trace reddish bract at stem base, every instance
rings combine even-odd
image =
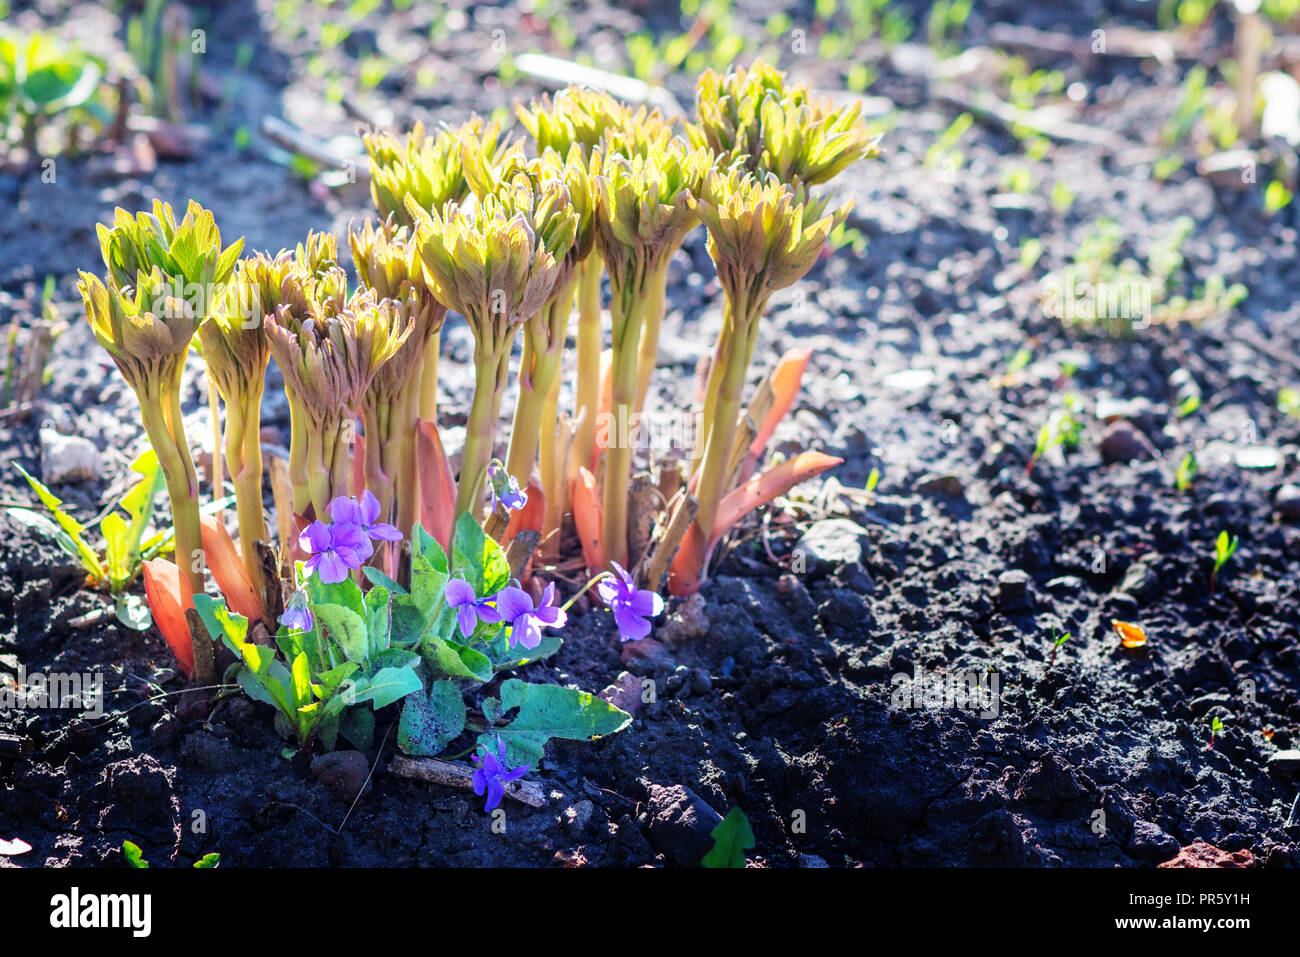
[[[252,583],[248,577],[233,540],[223,523],[212,515],[201,519],[201,538],[208,567],[230,609],[252,622],[267,617]]]
[[[191,634],[185,612],[193,607],[192,600],[182,591],[180,569],[172,562],[162,559],[155,559],[143,563],[143,575],[147,601],[155,623],[172,652],[183,674],[191,680],[196,674]],[[208,516],[201,520],[202,544],[208,567],[230,609],[252,622],[266,617],[255,589],[248,577],[233,540],[223,524],[216,517]]]
[[[542,532],[546,508],[546,495],[536,480],[529,482],[525,490],[527,499],[523,507],[512,511],[505,531],[502,537],[502,542],[508,542],[522,531],[528,530]]]
[[[605,570],[605,557],[602,539],[603,512],[594,477],[589,469],[581,468],[570,488],[570,500],[573,505],[573,514],[588,571],[593,573]]]
[[[449,548],[454,524],[457,487],[435,422],[422,420],[418,421],[417,454],[420,476],[420,522],[445,550]]]
[[[790,411],[798,394],[803,376],[812,354],[812,349],[791,349],[782,356],[771,376],[771,386],[773,393],[773,401],[750,445],[741,477],[742,481],[748,481],[757,468],[762,455],[780,423]]]
[[[696,593],[703,581],[708,558],[718,541],[744,516],[804,481],[842,463],[844,459],[817,452],[804,452],[794,458],[781,463],[737,488],[723,497],[717,509],[714,534],[707,544],[697,523],[692,523],[678,550],[669,571],[669,594],[680,597]]]
[[[193,607],[192,602],[182,597],[180,571],[174,563],[163,559],[154,559],[143,563],[143,576],[147,599],[153,619],[172,652],[182,673],[190,680],[194,677],[195,667],[191,636],[185,614],[186,607]]]

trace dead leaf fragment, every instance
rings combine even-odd
[[[1144,630],[1140,626],[1130,623],[1112,619],[1112,624],[1124,648],[1133,649],[1143,647],[1147,642],[1147,637]]]
[[[16,838],[12,840],[0,839],[0,856],[16,856],[32,851],[32,846],[23,840]]]

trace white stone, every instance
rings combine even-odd
[[[46,485],[67,484],[90,480],[99,476],[102,464],[101,455],[94,443],[84,437],[73,435],[64,435],[52,429],[41,429],[40,437],[41,443],[42,477]]]

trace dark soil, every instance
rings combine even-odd
[[[1183,71],[1118,59],[1045,61],[1088,89],[1075,118],[1129,142],[1118,152],[1089,143],[1055,144],[1042,160],[1026,160],[1008,132],[978,123],[962,143],[967,162],[950,183],[922,162],[958,111],[931,99],[926,79],[898,57],[881,59],[870,95],[891,100],[883,160],[861,164],[838,179],[866,248],[841,247],[775,303],[764,327],[754,376],[792,345],[815,349],[800,401],[777,437],[783,450],[816,446],[846,462],[747,529],[691,610],[672,603],[652,642],[621,647],[607,612],[577,616],[558,657],[530,675],[599,691],[620,677],[634,699],[650,678],[655,692],[626,731],[593,744],[555,744],[534,774],[551,798],[541,811],[508,802],[504,834],[471,795],[386,774],[394,736],[350,766],[344,757],[333,777],[368,783],[359,800],[317,778],[308,755],[285,760],[268,713],[240,698],[213,707],[183,690],[161,638],[106,622],[73,625],[103,604],[57,548],[0,514],[0,673],[103,671],[110,692],[102,719],[38,710],[0,712],[0,733],[29,739],[29,755],[0,754],[0,838],[22,838],[35,849],[0,866],[120,864],[123,840],[138,842],[155,866],[221,852],[223,866],[697,864],[718,815],[741,806],[758,840],[750,860],[769,866],[878,865],[1150,866],[1201,840],[1269,866],[1300,864],[1300,824],[1286,825],[1300,784],[1269,756],[1300,744],[1300,525],[1275,511],[1277,489],[1300,480],[1300,422],[1276,410],[1277,390],[1300,383],[1295,207],[1266,215],[1257,191],[1226,190],[1187,170],[1159,183],[1144,145],[1176,105]],[[112,500],[141,434],[134,397],[90,337],[75,289],[75,270],[99,265],[93,223],[159,198],[208,204],[226,235],[272,251],[369,213],[364,187],[330,191],[307,183],[272,158],[258,131],[262,115],[280,115],[322,140],[354,134],[358,124],[328,98],[330,75],[372,116],[453,121],[539,93],[524,76],[503,85],[492,30],[504,30],[511,50],[559,52],[538,16],[479,4],[428,48],[433,5],[370,13],[341,45],[323,50],[319,31],[332,9],[306,4],[292,18],[301,30],[273,29],[270,0],[194,7],[209,36],[203,71],[234,94],[195,115],[213,131],[211,146],[147,175],[122,177],[103,156],[59,159],[55,184],[32,172],[0,175],[0,325],[32,316],[46,274],[72,327],[60,340],[39,410],[0,419],[0,497],[13,504],[31,499],[12,462],[40,473],[40,426],[91,437],[105,456],[100,479],[55,490],[87,520]],[[1142,257],[1182,214],[1195,220],[1179,282],[1188,293],[1216,274],[1248,286],[1249,297],[1226,318],[1121,339],[1064,330],[1041,316],[1036,280],[1067,262],[1099,216],[1117,220],[1128,252]],[[720,324],[720,298],[699,230],[675,263],[658,382],[661,409],[687,406],[695,363]],[[670,4],[576,5],[565,15],[582,49],[605,50],[618,70],[627,33],[682,30]],[[1127,4],[1109,21],[1096,3],[1054,8],[981,3],[962,33],[962,46],[982,45],[989,24],[1009,20],[1086,36],[1099,23],[1148,27],[1146,4]],[[901,706],[918,675],[995,674],[1001,696],[996,718],[969,708]],[[444,423],[454,447],[471,390],[469,330],[453,320],[444,336]],[[121,41],[116,19],[102,7],[47,1],[14,14],[103,44]],[[1084,426],[1078,449],[1052,451],[1027,470],[1037,431],[1066,390],[1079,394]],[[1098,406],[1122,400],[1142,458],[1117,463]],[[827,89],[839,88],[851,60],[784,56],[782,66]],[[197,367],[184,396],[192,441],[211,433]],[[357,83],[358,63],[377,49],[401,62],[375,90]],[[1183,369],[1200,386],[1201,408],[1179,419],[1171,376]],[[767,6],[745,2],[733,14],[738,33],[761,40]],[[1241,540],[1210,594],[1213,541],[1222,529]],[[1041,188],[1007,199],[1006,169],[1028,163]],[[273,372],[263,424],[286,431],[288,410]],[[1141,623],[1150,639],[1143,649],[1121,648],[1111,619]],[[1271,468],[1240,468],[1235,458],[1247,446],[1277,452]],[[1193,451],[1201,469],[1189,490],[1174,488],[1173,471]],[[1045,195],[1060,180],[1078,196],[1067,213],[1054,212]],[[1045,248],[1036,267],[1021,265],[1020,242],[1035,236]],[[1007,377],[1008,360],[1025,346],[1033,361]],[[680,76],[667,86],[689,104],[691,79]],[[1052,629],[1073,636],[1049,661]],[[238,43],[252,44],[251,66],[236,66]],[[860,492],[874,467],[882,477],[873,494]],[[246,152],[233,139],[240,126],[253,132]]]

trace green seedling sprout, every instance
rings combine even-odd
[[[1186,418],[1194,413],[1200,406],[1201,402],[1201,398],[1199,394],[1193,394],[1186,397],[1178,406],[1176,410],[1177,417],[1180,419]]]
[[[1300,419],[1300,389],[1285,387],[1278,391],[1276,403],[1277,409],[1283,413],[1294,418]]]
[[[1072,380],[1075,375],[1078,371],[1078,365],[1070,361],[1064,361],[1060,364],[1057,382],[1057,389],[1064,389]],[[1071,394],[1067,396],[1067,403],[1072,407],[1076,404],[1076,396]]]
[[[1050,420],[1037,431],[1036,443],[1034,451],[1026,467],[1026,474],[1031,473],[1039,458],[1052,447],[1055,434]]]
[[[1036,237],[1026,237],[1021,242],[1019,249],[1019,260],[1021,267],[1027,271],[1035,267],[1043,254],[1044,248],[1042,241]]]
[[[1007,360],[1003,374],[993,381],[994,388],[1000,388],[1014,384],[1022,371],[1026,368],[1032,359],[1032,351],[1027,347],[1021,347]]]
[[[53,518],[30,509],[15,507],[7,509],[10,517],[46,535],[81,564],[90,587],[106,589],[114,600],[117,617],[129,627],[140,631],[150,626],[151,619],[147,606],[126,590],[139,576],[143,562],[163,551],[170,539],[164,534],[146,535],[151,525],[156,497],[164,485],[163,474],[152,449],[146,449],[129,466],[140,478],[121,498],[114,502],[98,521],[100,533],[104,540],[103,556],[86,540],[87,527],[63,509],[63,503],[50,489],[21,467],[15,465]]]
[[[1181,493],[1187,492],[1195,478],[1198,470],[1198,465],[1194,454],[1189,452],[1181,460],[1175,475],[1175,488]]]
[[[1054,625],[1052,626],[1052,642],[1049,663],[1049,668],[1054,667],[1055,660],[1058,650],[1073,637],[1070,632],[1062,632],[1059,636]]]
[[[1275,214],[1290,205],[1294,195],[1281,180],[1271,180],[1265,190],[1264,197],[1264,204],[1267,211],[1271,214]]]
[[[1216,736],[1222,732],[1224,726],[1222,721],[1216,714],[1211,721],[1211,738],[1206,750],[1212,750]]]
[[[964,163],[964,153],[957,148],[961,140],[974,123],[971,113],[961,113],[927,150],[923,164],[926,169],[944,169],[954,174]]]
[[[1229,536],[1228,532],[1225,530],[1220,532],[1215,541],[1214,552],[1214,565],[1210,578],[1210,593],[1214,595],[1216,577],[1221,568],[1231,559],[1237,548],[1239,542],[1238,535]]]
[[[701,866],[705,868],[734,868],[743,869],[746,864],[746,851],[751,850],[756,844],[754,834],[746,816],[739,807],[733,807],[723,819],[712,831],[710,835],[714,841],[714,846],[701,861]]]
[[[1191,296],[1177,294],[1180,276],[1184,273],[1184,247],[1195,225],[1192,218],[1184,216],[1175,220],[1169,231],[1150,246],[1145,265],[1132,258],[1120,258],[1125,239],[1116,221],[1104,218],[1095,222],[1068,264],[1044,277],[1041,286],[1046,315],[1065,324],[1099,328],[1115,336],[1131,336],[1152,325],[1175,325],[1182,322],[1197,322],[1226,313],[1247,297],[1247,289],[1240,282],[1229,287],[1221,276],[1212,276]],[[1107,290],[1107,295],[1082,295],[1087,290]]]
[[[149,862],[143,858],[142,849],[132,841],[127,840],[123,842],[122,849],[123,856],[129,866],[134,869],[146,869],[150,867]]]
[[[1051,449],[1059,445],[1071,450],[1078,447],[1082,430],[1082,424],[1073,411],[1077,404],[1077,398],[1071,394],[1066,396],[1066,409],[1055,411],[1038,431],[1036,436],[1035,449],[1026,466],[1026,474],[1031,474],[1039,459]]]
[[[144,858],[142,849],[136,844],[129,840],[124,840],[122,847],[123,858],[131,869],[146,869],[151,867],[150,863]],[[219,866],[221,855],[216,852],[210,852],[194,862],[192,866],[195,869],[211,869]]]

